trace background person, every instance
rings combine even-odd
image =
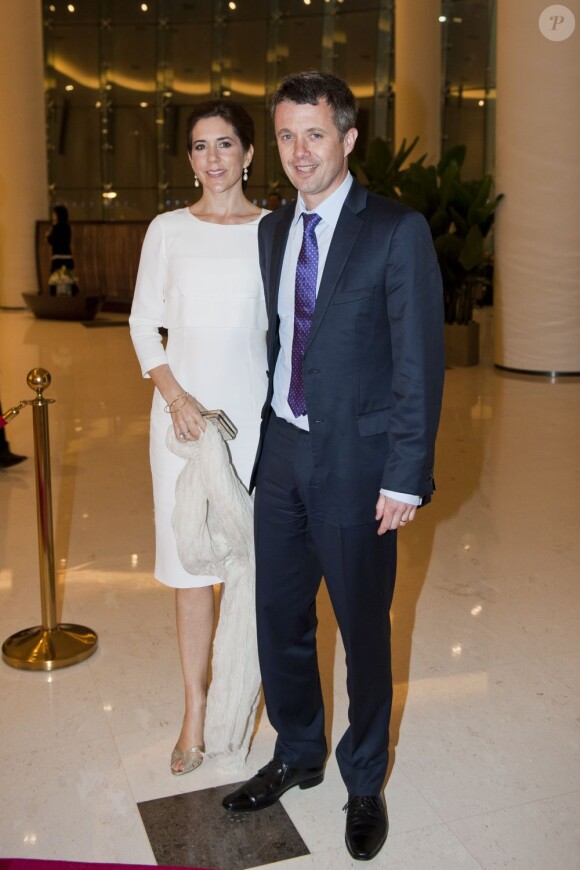
[[[214,583],[221,582],[214,576],[191,576],[179,560],[171,519],[175,501],[175,483],[185,463],[164,446],[168,424],[172,421],[176,437],[184,441],[197,440],[206,426],[200,409],[223,409],[238,428],[237,437],[230,444],[232,458],[239,478],[248,486],[259,433],[260,411],[266,394],[266,318],[258,260],[257,237],[258,225],[265,212],[245,198],[243,187],[253,155],[254,125],[246,110],[231,100],[215,100],[196,105],[187,122],[187,147],[196,187],[202,184],[202,196],[194,205],[156,216],[151,223],[144,240],[130,321],[131,335],[144,377],[149,375],[155,387],[151,414],[150,451],[155,511],[156,548],[155,577],[176,590],[177,633],[185,687],[185,712],[181,731],[171,761],[171,771],[178,776],[200,765],[204,749],[204,724],[211,639],[214,620]],[[162,325],[169,331],[165,350],[158,330]]]
[[[271,211],[275,211],[283,205],[281,194],[277,191],[272,191],[268,193],[266,203],[267,208]]]
[[[56,205],[52,212],[52,227],[46,234],[46,238],[52,249],[50,272],[53,273],[64,267],[72,273],[74,269],[74,262],[71,249],[72,231],[68,219],[68,211],[65,205]],[[56,284],[49,285],[51,295],[56,295]],[[77,285],[73,283],[71,295],[75,295],[79,292]]]
[[[291,787],[309,788],[321,783],[327,751],[316,645],[316,593],[324,575],[346,651],[349,725],[335,751],[347,792],[346,848],[355,859],[373,859],[387,839],[388,823],[382,792],[388,764],[388,740],[392,695],[389,612],[395,583],[397,529],[414,519],[418,504],[429,502],[433,488],[434,446],[440,411],[444,370],[442,289],[439,269],[426,219],[392,200],[367,192],[348,172],[348,159],[357,138],[355,98],[345,83],[331,74],[312,72],[286,76],[273,98],[272,111],[282,167],[298,191],[298,200],[270,214],[259,227],[260,258],[269,318],[268,391],[255,470],[256,592],[259,655],[267,712],[277,737],[273,760],[222,802],[228,810],[249,811],[268,807]]]
[[[2,414],[2,407],[0,402],[0,468],[7,468],[21,463],[28,457],[16,454],[11,451],[5,432],[5,423]]]

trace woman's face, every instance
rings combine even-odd
[[[246,153],[232,126],[219,116],[199,119],[192,131],[192,149],[189,157],[192,168],[203,187],[216,193],[223,192],[241,184],[243,168],[250,165],[253,153],[252,146]]]

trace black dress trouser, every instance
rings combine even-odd
[[[349,726],[335,750],[341,773],[350,795],[377,794],[382,790],[388,762],[389,723],[392,701],[389,611],[393,595],[396,566],[396,531],[378,537],[376,521],[354,526],[337,524],[335,506],[326,503],[324,488],[317,485],[309,434],[271,415],[257,471],[255,506],[256,540],[256,598],[260,663],[268,717],[278,735],[275,756],[295,768],[322,767],[327,753],[324,729],[324,715],[316,648],[316,596],[323,574],[346,650]]]

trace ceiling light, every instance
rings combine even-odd
[[[481,98],[478,102],[478,105],[481,107],[485,106],[485,101],[482,99]]]
[[[68,91],[72,91],[74,90],[74,86],[71,84],[69,84],[65,86],[65,90]]]
[[[146,12],[148,11],[148,6],[146,3],[142,3],[140,7],[141,9],[141,11]]]
[[[102,194],[102,198],[108,200],[112,200],[116,198],[118,194],[114,191],[104,191]]]
[[[70,3],[67,6],[67,8],[70,13],[74,13],[75,12],[75,8],[74,4]]]
[[[438,19],[440,23],[443,23],[447,21],[447,17],[444,15],[440,15]]]
[[[237,4],[233,1],[235,0],[230,0],[229,4],[228,2],[229,9],[233,11],[236,10],[237,6]]]

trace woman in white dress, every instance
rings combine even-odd
[[[257,228],[265,212],[245,198],[242,181],[246,181],[253,154],[254,129],[252,120],[242,106],[230,100],[215,100],[197,105],[187,121],[188,152],[196,187],[202,184],[202,196],[194,205],[159,215],[150,223],[143,245],[130,321],[131,335],[143,375],[151,378],[155,387],[151,414],[150,449],[155,515],[156,545],[155,578],[176,589],[177,634],[185,689],[185,710],[181,732],[171,758],[171,770],[176,776],[191,771],[201,763],[204,750],[204,725],[211,639],[214,621],[214,583],[222,582],[214,576],[192,576],[180,564],[171,519],[175,501],[175,482],[185,463],[164,445],[168,426],[171,420],[177,439],[197,440],[206,427],[201,409],[223,409],[238,428],[237,438],[229,443],[233,464],[242,483],[248,485],[258,440],[260,413],[266,392],[266,316],[258,258]],[[163,326],[169,331],[165,349],[158,328]]]

